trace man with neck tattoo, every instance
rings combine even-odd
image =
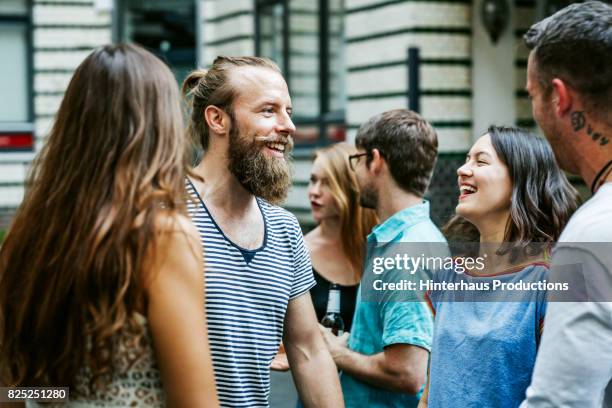
[[[525,36],[525,41],[531,52],[529,56],[526,88],[532,99],[534,117],[551,144],[559,164],[565,171],[580,175],[594,195],[574,214],[563,232],[553,253],[550,279],[561,276],[563,268],[570,265],[582,272],[583,284],[582,296],[553,300],[548,306],[542,339],[531,383],[522,407],[612,407],[612,311],[612,166],[612,7],[598,0],[571,5],[531,27]]]
[[[206,273],[206,307],[210,345],[219,399],[222,407],[268,407],[270,388],[270,364],[277,351],[282,337],[297,389],[306,407],[344,407],[336,368],[320,333],[309,291],[315,283],[309,258],[298,222],[294,216],[276,205],[284,200],[291,184],[289,159],[295,127],[291,119],[292,107],[287,85],[278,68],[271,60],[255,57],[218,57],[208,71],[195,71],[188,76],[183,87],[191,97],[193,109],[189,123],[192,136],[204,150],[203,158],[186,182],[192,200],[187,201],[189,213],[199,232],[203,243]]]

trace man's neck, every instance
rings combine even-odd
[[[574,137],[578,136],[580,141],[577,146],[574,157],[576,158],[576,166],[581,177],[589,189],[596,181],[596,187],[600,185],[604,182],[612,180],[612,173],[609,172],[609,167],[603,174],[599,174],[612,159],[612,128],[598,121],[594,121],[591,117],[587,117],[588,125],[577,134],[569,135]]]
[[[378,201],[376,211],[381,224],[396,213],[402,210],[422,203],[423,199],[411,193],[406,192],[398,187],[393,187],[379,192]]]
[[[225,155],[219,154],[215,152],[208,151],[203,157],[200,163],[194,168],[194,172],[201,177],[204,181],[195,183],[199,193],[208,204],[214,207],[222,207],[231,212],[235,211],[239,213],[250,206],[254,200],[254,196],[242,186],[236,178],[228,169],[228,164]]]
[[[591,188],[593,193],[597,191],[603,184],[612,182],[612,166],[611,162],[612,158],[612,154],[607,157],[596,158],[590,165],[586,163],[580,174],[588,187]]]

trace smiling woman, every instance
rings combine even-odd
[[[457,170],[459,187],[461,194],[456,210],[457,215],[446,224],[444,231],[450,241],[479,241],[484,232],[489,242],[512,242],[515,246],[525,247],[531,242],[552,242],[557,239],[562,228],[576,208],[579,200],[578,195],[556,163],[551,147],[545,140],[531,133],[515,128],[492,126],[472,147],[466,159],[466,163]]]
[[[503,227],[509,214],[511,201],[512,187],[507,165],[500,159],[493,146],[490,134],[484,134],[473,146],[468,153],[465,164],[457,170],[460,193],[459,202],[456,208],[456,213],[465,218],[475,225],[481,225],[480,232],[484,227],[482,222]],[[502,234],[499,240],[504,239]]]
[[[556,164],[551,148],[544,139],[519,129],[502,127],[491,127],[470,149],[465,163],[457,170],[460,195],[455,217],[443,228],[453,248],[465,248],[465,241],[480,243],[467,247],[475,251],[465,255],[479,255],[485,259],[484,268],[477,270],[442,269],[434,273],[434,280],[443,283],[489,284],[498,280],[501,289],[484,292],[483,297],[469,297],[478,300],[469,303],[458,301],[449,291],[433,292],[429,295],[435,315],[435,328],[430,367],[429,383],[420,406],[440,407],[503,406],[517,407],[524,397],[534,365],[546,308],[546,289],[526,290],[520,300],[506,301],[504,289],[522,281],[535,288],[547,279],[548,271],[546,248],[555,241],[577,206],[577,194]],[[536,246],[530,244],[535,242],[544,244]]]

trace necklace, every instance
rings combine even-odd
[[[596,176],[591,186],[591,193],[595,193],[596,188],[598,187],[597,185],[602,176],[606,175],[606,177],[603,177],[604,180],[607,176],[608,171],[611,168],[612,164],[612,160],[610,160],[599,172]]]

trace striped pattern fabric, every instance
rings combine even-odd
[[[265,224],[265,233],[263,245],[255,250],[246,250],[231,242],[217,225],[191,182],[187,179],[187,191],[195,199],[188,202],[188,211],[200,234],[204,246],[206,293],[206,307],[210,345],[219,399],[223,407],[269,407],[270,377],[269,366],[279,347],[287,305],[290,300],[307,292],[315,283],[309,258],[298,222],[292,214],[261,199],[257,199]]]

